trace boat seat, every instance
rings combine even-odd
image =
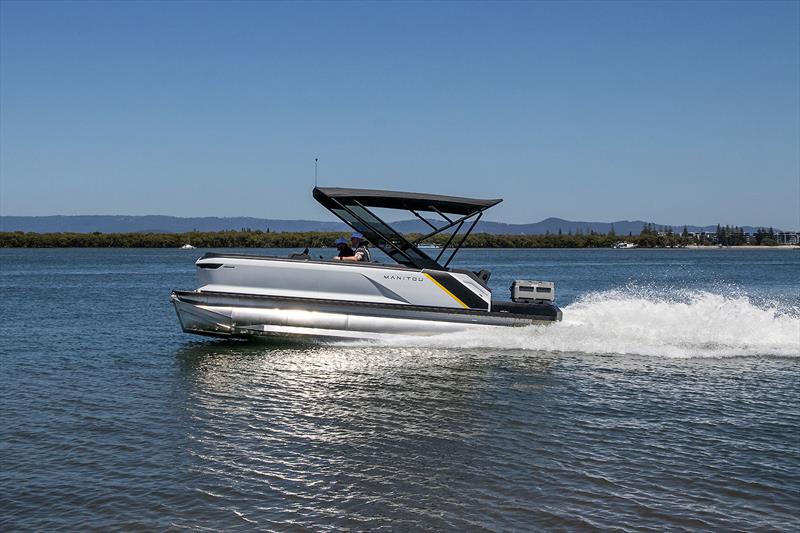
[[[474,274],[486,284],[491,276],[491,272],[489,270],[483,269],[474,273]]]

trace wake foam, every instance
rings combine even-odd
[[[696,291],[684,291],[662,295],[632,289],[592,293],[563,308],[564,321],[547,326],[482,330],[415,338],[393,337],[382,342],[394,346],[419,346],[449,348],[488,348],[600,354],[631,354],[670,357],[800,356],[800,311],[796,308],[787,308],[768,302],[758,305],[745,295],[726,295]]]

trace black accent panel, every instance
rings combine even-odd
[[[482,299],[472,291],[451,275],[449,273],[440,271],[427,270],[423,272],[429,275],[471,309],[488,310],[488,303]]]
[[[217,269],[223,266],[223,264],[221,263],[199,263],[197,264],[198,268],[207,269]]]
[[[544,317],[553,317],[554,320],[560,320],[561,311],[558,307],[552,304],[539,304],[503,301],[492,301],[492,312],[501,312],[510,313],[518,315],[532,315]]]

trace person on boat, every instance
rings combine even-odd
[[[371,261],[371,259],[368,247],[363,235],[357,232],[351,235],[350,247],[355,251],[352,257],[342,257],[341,260],[346,261],[369,262]]]
[[[335,260],[343,260],[346,258],[352,258],[355,254],[354,250],[348,245],[348,241],[343,237],[339,237],[334,243],[338,251],[337,255],[332,258]]]

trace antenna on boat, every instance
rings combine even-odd
[[[315,158],[315,188],[317,187],[318,171],[318,159],[320,158]]]

